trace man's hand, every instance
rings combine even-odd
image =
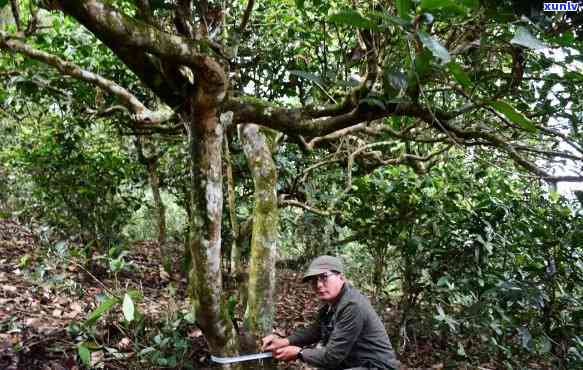
[[[285,338],[281,338],[275,335],[268,335],[262,339],[262,351],[270,351],[274,353],[275,356],[275,351],[283,347],[289,346],[289,340]]]
[[[290,345],[277,349],[274,353],[274,357],[279,360],[286,361],[292,361],[297,359],[298,355],[301,350],[301,348],[296,346],[289,346]]]

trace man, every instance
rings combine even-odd
[[[286,338],[269,335],[263,338],[263,350],[273,352],[275,358],[283,361],[302,360],[310,366],[327,369],[348,369],[352,368],[369,369],[399,369],[399,363],[396,358],[383,324],[366,297],[345,281],[341,260],[332,256],[320,256],[312,261],[303,277],[303,282],[309,282],[320,300],[325,303],[319,311],[315,322],[307,328],[299,331]],[[315,348],[306,347],[319,342],[323,345]]]

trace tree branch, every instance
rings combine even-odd
[[[287,200],[282,197],[281,196],[278,203],[280,208],[282,208],[286,206],[293,206],[305,209],[306,210],[313,213],[324,216],[330,216],[336,214],[340,214],[340,212],[339,211],[329,210],[326,211],[315,208],[308,205],[295,200]]]
[[[173,112],[170,114],[163,112],[155,112],[148,109],[132,94],[127,90],[116,83],[101,76],[83,69],[73,63],[63,60],[56,56],[34,48],[13,37],[4,31],[0,31],[0,48],[23,54],[31,58],[39,61],[56,68],[61,74],[70,76],[82,81],[88,82],[103,89],[118,98],[124,107],[132,113],[132,119],[137,122],[152,124],[157,124],[168,120],[174,116]]]
[[[21,26],[20,13],[19,6],[17,0],[11,0],[11,8],[17,31],[20,32],[21,30]]]
[[[250,16],[254,6],[255,0],[248,0],[246,8],[244,13],[242,19],[241,23],[238,29],[238,32],[241,36],[243,34],[250,18]]]
[[[109,41],[108,44],[115,53],[119,47],[130,47],[137,51],[150,53],[158,56],[163,59],[188,66],[200,72],[207,79],[216,79],[218,83],[222,79],[215,76],[217,67],[215,61],[207,55],[198,52],[197,46],[207,47],[213,49],[217,46],[205,37],[197,35],[193,40],[187,38],[163,32],[144,22],[132,19],[99,0],[80,0],[76,1],[58,0],[60,7],[68,14],[76,19],[100,39]]]

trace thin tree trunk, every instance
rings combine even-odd
[[[240,260],[240,249],[238,245],[239,235],[239,226],[236,218],[236,214],[234,180],[232,170],[232,162],[230,156],[230,151],[228,145],[228,137],[225,133],[224,141],[225,165],[227,177],[227,191],[229,212],[232,234],[232,240],[229,258],[229,266],[228,268],[229,272],[235,275],[240,272],[238,268]]]
[[[166,227],[165,206],[162,200],[160,192],[160,181],[158,173],[158,160],[162,154],[147,157],[144,153],[142,145],[142,140],[140,136],[136,136],[135,141],[139,161],[146,167],[148,174],[148,178],[152,192],[156,213],[158,228],[158,239],[160,258],[162,262],[167,254],[164,247],[166,239]]]
[[[157,215],[158,231],[158,241],[160,248],[161,256],[164,257],[165,251],[164,247],[166,240],[166,221],[165,212],[166,208],[162,200],[160,190],[160,180],[158,175],[157,164],[157,160],[149,160],[147,165],[148,171],[149,180],[151,187],[156,211]]]
[[[259,126],[249,124],[242,127],[241,134],[245,154],[253,177],[255,188],[255,203],[253,217],[253,230],[251,244],[251,255],[249,273],[248,301],[245,313],[244,322],[245,333],[255,335],[262,336],[272,332],[274,300],[276,249],[278,230],[278,215],[276,185],[277,179],[277,171],[264,135],[259,130]]]
[[[221,148],[223,131],[218,122],[216,105],[209,105],[202,92],[193,104],[188,123],[189,149],[191,160],[192,202],[191,201],[192,217],[190,240],[190,248],[192,259],[192,281],[198,304],[195,308],[197,322],[203,331],[212,353],[230,355],[238,353],[238,339],[225,305],[221,300],[222,286],[222,277],[220,265],[221,257],[221,225],[223,201],[222,182],[222,155]]]

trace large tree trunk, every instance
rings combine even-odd
[[[253,216],[253,228],[251,246],[251,255],[249,271],[248,300],[244,320],[245,333],[262,336],[272,332],[275,281],[276,244],[278,233],[278,215],[276,185],[277,177],[276,167],[265,137],[256,125],[249,124],[242,127],[241,136],[246,157],[253,177],[255,188],[255,204]]]
[[[221,302],[222,280],[220,264],[221,248],[221,221],[223,201],[222,184],[222,169],[221,156],[222,129],[217,120],[215,110],[204,111],[200,109],[196,109],[189,125],[189,139],[190,153],[192,157],[191,173],[192,179],[192,219],[190,239],[190,248],[192,260],[192,271],[194,290],[197,297],[198,305],[195,309],[197,320],[207,339],[211,352],[215,353],[232,354],[238,352],[238,340],[224,304]]]

